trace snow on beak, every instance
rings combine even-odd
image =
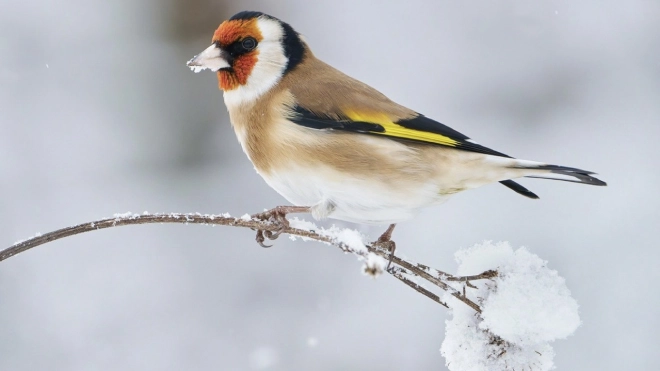
[[[213,44],[187,62],[187,66],[196,73],[197,73],[205,69],[209,69],[215,72],[219,70],[232,67],[229,62],[230,57],[228,53],[215,44]]]

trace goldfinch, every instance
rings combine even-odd
[[[196,72],[205,69],[215,70],[237,139],[260,176],[274,189],[295,206],[281,206],[257,216],[263,218],[275,218],[286,225],[285,214],[293,212],[310,212],[317,220],[325,217],[352,222],[390,226],[377,242],[389,242],[395,223],[411,219],[421,208],[442,203],[458,192],[497,182],[524,196],[535,199],[539,197],[511,179],[523,177],[564,180],[577,183],[605,186],[605,182],[595,178],[592,172],[574,168],[517,159],[481,145],[453,129],[392,101],[375,89],[346,75],[315,57],[304,39],[289,24],[262,12],[244,11],[223,22],[213,34],[212,45],[187,63]],[[257,240],[262,244],[264,239],[258,232]]]

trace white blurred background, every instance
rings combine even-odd
[[[660,4],[656,1],[423,1],[189,1],[7,0],[0,15],[0,233],[3,248],[32,235],[126,211],[229,213],[242,216],[285,202],[259,178],[237,144],[213,73],[192,74],[184,63],[208,45],[216,25],[240,10],[260,10],[285,20],[305,36],[317,56],[410,107],[451,126],[490,147],[515,156],[597,171],[610,187],[603,188],[529,179],[521,182],[542,197],[533,202],[497,184],[466,192],[398,227],[394,235],[401,254],[441,269],[454,271],[453,252],[485,240],[506,240],[537,253],[564,276],[580,306],[583,325],[572,338],[555,343],[556,365],[563,370],[660,370],[657,352],[660,335],[658,282],[659,173],[660,61]],[[362,275],[356,259],[324,245],[279,239],[270,250],[255,244],[252,230],[174,225],[150,225],[105,230],[56,241],[0,263],[0,370],[445,370],[440,351],[448,311],[388,276],[373,280]],[[352,226],[375,238],[383,231],[379,228]]]

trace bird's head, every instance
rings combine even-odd
[[[292,27],[276,18],[260,12],[246,11],[237,14],[222,23],[213,34],[212,45],[186,63],[195,73],[207,68],[217,72],[220,88],[226,93],[239,94],[242,99],[255,98],[269,90],[281,79],[283,75],[294,69],[303,59],[307,49],[300,36]]]

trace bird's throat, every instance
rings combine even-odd
[[[257,51],[240,56],[235,60],[231,69],[227,70],[221,70],[217,72],[219,88],[224,91],[230,91],[235,89],[242,85],[247,85],[249,77],[258,61]]]

